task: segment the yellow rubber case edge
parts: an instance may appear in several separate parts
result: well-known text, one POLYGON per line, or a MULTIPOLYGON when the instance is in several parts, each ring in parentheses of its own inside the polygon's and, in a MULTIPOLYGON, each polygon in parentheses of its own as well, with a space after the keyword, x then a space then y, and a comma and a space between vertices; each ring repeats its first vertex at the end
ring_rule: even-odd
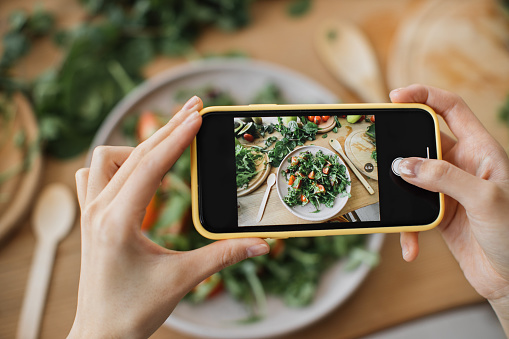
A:
MULTIPOLYGON (((215 240, 237 238, 246 238, 251 237, 264 238, 283 239, 291 237, 308 237, 338 235, 357 234, 386 233, 413 232, 424 231, 429 230, 437 226, 442 220, 444 213, 444 197, 443 193, 439 193, 440 210, 437 219, 430 224, 418 226, 408 226, 365 228, 333 229, 320 230, 265 232, 214 233, 207 231, 200 222, 199 214, 198 199, 197 160, 196 137, 191 144, 191 180, 192 202, 192 220, 197 231, 204 237, 215 240)), ((437 158, 442 159, 440 132, 437 116, 432 108, 423 104, 405 104, 382 103, 378 104, 324 104, 280 105, 270 104, 230 106, 213 106, 205 108, 200 111, 200 115, 212 114, 215 112, 226 112, 230 111, 234 112, 265 111, 307 110, 322 109, 361 109, 416 108, 427 111, 432 117, 434 122, 436 136, 437 158)))

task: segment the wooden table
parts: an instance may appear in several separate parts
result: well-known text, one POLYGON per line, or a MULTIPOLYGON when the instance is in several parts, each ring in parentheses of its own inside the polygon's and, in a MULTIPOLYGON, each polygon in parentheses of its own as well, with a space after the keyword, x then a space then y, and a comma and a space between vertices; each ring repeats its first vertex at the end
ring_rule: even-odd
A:
MULTIPOLYGON (((296 216, 289 211, 283 204, 277 193, 277 184, 272 187, 262 220, 257 223, 256 220, 261 202, 267 187, 264 181, 261 186, 250 194, 238 198, 239 207, 239 226, 257 226, 283 224, 317 223, 312 221, 307 221, 296 216)), ((350 168, 347 168, 350 174, 351 184, 351 197, 346 204, 336 216, 340 215, 344 215, 361 208, 375 203, 379 201, 378 194, 378 184, 377 180, 366 178, 375 193, 371 196, 366 189, 350 168)), ((326 133, 320 133, 316 135, 316 140, 305 142, 304 146, 311 145, 323 147, 335 153, 329 144, 329 140, 333 139, 338 140, 344 150, 345 140, 351 133, 366 129, 370 124, 364 123, 349 124, 345 118, 339 118, 342 127, 338 129, 337 133, 330 131, 326 133), (325 134, 326 138, 322 138, 325 134)), ((279 132, 274 133, 263 138, 257 139, 254 144, 263 148, 265 139, 273 135, 281 139, 279 132)), ((276 167, 272 167, 269 172, 278 175, 276 167)))
MULTIPOLYGON (((482 298, 471 288, 437 231, 429 231, 420 235, 421 253, 416 262, 409 264, 402 260, 398 234, 389 235, 381 252, 382 260, 356 292, 346 303, 316 324, 284 338, 354 338, 436 312, 467 304, 482 302, 482 298)), ((238 33, 227 34, 211 29, 198 41, 197 50, 204 52, 221 52, 234 48, 245 50, 252 57, 284 65, 313 78, 336 93, 346 102, 357 102, 357 98, 334 79, 319 61, 312 46, 315 27, 326 18, 352 21, 360 25, 368 35, 374 46, 382 66, 386 64, 392 39, 400 22, 428 0, 346 0, 340 1, 314 0, 312 11, 302 18, 289 18, 286 14, 287 1, 260 1, 253 6, 254 22, 252 26, 238 33)), ((0 338, 14 338, 34 246, 34 238, 27 215, 16 232, 0 246, 0 338)), ((41 338, 63 338, 71 328, 75 313, 80 259, 80 236, 78 220, 71 233, 59 247, 41 330, 41 338)), ((19 73, 31 77, 59 61, 59 51, 48 41, 41 41, 35 45, 30 55, 23 60, 17 69, 19 73)), ((48 158, 45 162, 45 169, 41 186, 58 181, 74 187, 74 172, 84 164, 85 155, 63 162, 48 158)), ((85 16, 80 7, 75 1, 47 0, 44 6, 57 13, 59 26, 66 27, 74 24, 85 16)), ((37 0, 5 0, 0 3, 1 29, 5 29, 5 20, 10 10, 21 7, 31 9, 37 0)), ((495 127, 495 112, 478 110, 479 117, 505 146, 508 140, 505 130, 495 127)), ((184 59, 168 59, 160 57, 146 68, 146 76, 152 76, 162 70, 183 63, 184 59)), ((163 326, 154 334, 153 338, 191 338, 163 326)))

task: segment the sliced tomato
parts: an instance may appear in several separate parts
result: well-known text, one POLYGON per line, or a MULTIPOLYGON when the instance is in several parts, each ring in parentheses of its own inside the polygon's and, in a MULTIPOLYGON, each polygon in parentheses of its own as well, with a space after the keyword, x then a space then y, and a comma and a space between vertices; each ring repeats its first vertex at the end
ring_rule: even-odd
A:
POLYGON ((315 177, 315 172, 313 171, 311 171, 308 176, 308 178, 313 180, 315 177))
POLYGON ((327 175, 329 172, 330 171, 330 167, 328 166, 324 167, 324 169, 323 167, 322 172, 327 175))
POLYGON ((315 116, 308 116, 307 119, 311 122, 313 122, 315 118, 315 116))
POLYGON ((329 120, 330 116, 323 116, 321 117, 323 122, 327 122, 329 120))
POLYGON ((298 180, 297 184, 293 186, 295 189, 300 189, 300 188, 302 184, 302 180, 298 180))
POLYGON ((323 185, 319 184, 317 186, 320 193, 325 193, 325 189, 323 185))
POLYGON ((317 126, 318 125, 321 123, 321 117, 319 116, 315 116, 314 118, 314 122, 317 126))
POLYGON ((375 115, 373 115, 370 117, 370 121, 373 123, 375 123, 375 115))
POLYGON ((163 125, 156 115, 156 114, 150 111, 146 111, 142 113, 138 122, 136 132, 137 138, 140 143, 146 140, 155 133, 158 129, 162 127, 163 125))
POLYGON ((298 164, 299 163, 299 159, 296 157, 292 157, 291 160, 291 165, 294 166, 298 164))
POLYGON ((288 185, 292 185, 293 184, 295 180, 295 176, 293 175, 291 175, 288 182, 288 185))
POLYGON ((149 231, 153 226, 157 220, 159 216, 160 208, 160 203, 159 199, 156 193, 152 198, 149 204, 146 209, 146 213, 143 220, 141 227, 142 232, 143 231, 149 231))
POLYGON ((306 205, 309 201, 307 197, 305 195, 301 195, 300 199, 302 203, 302 205, 306 205))

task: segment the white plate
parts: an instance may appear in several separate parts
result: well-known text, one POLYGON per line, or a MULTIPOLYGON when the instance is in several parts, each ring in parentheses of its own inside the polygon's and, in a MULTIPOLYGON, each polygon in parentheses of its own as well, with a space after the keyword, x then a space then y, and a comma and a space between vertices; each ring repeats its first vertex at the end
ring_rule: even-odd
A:
MULTIPOLYGON (((339 163, 345 166, 347 179, 350 180, 350 175, 346 165, 337 154, 323 147, 311 145, 297 148, 286 156, 281 163, 278 169, 277 176, 277 191, 283 205, 294 215, 302 219, 312 221, 324 221, 332 218, 337 215, 346 204, 348 200, 347 196, 338 195, 335 200, 333 208, 329 208, 322 204, 319 212, 315 212, 316 208, 310 203, 304 206, 298 206, 290 207, 282 200, 288 193, 288 185, 286 180, 282 173, 290 165, 288 161, 291 157, 296 156, 304 152, 308 151, 313 154, 315 154, 320 150, 326 155, 332 156, 338 158, 339 163)), ((351 193, 351 185, 347 185, 346 192, 351 193)))
MULTIPOLYGON (((127 116, 139 114, 145 110, 153 110, 171 115, 171 109, 175 106, 174 97, 177 90, 184 88, 198 88, 209 85, 229 91, 239 104, 249 104, 255 92, 268 83, 275 83, 281 90, 288 103, 335 103, 339 100, 334 94, 308 78, 289 70, 260 61, 230 60, 214 60, 192 63, 166 71, 142 84, 116 106, 100 128, 91 146, 87 162, 89 166, 92 150, 99 145, 123 145, 127 143, 121 132, 121 121, 127 116)), ((315 300, 310 306, 303 308, 288 308, 277 298, 269 298, 269 314, 264 320, 255 323, 241 325, 236 321, 249 315, 244 307, 225 294, 219 296, 201 305, 193 305, 183 302, 179 304, 165 323, 165 325, 194 336, 214 338, 258 338, 275 336, 297 330, 321 318, 345 301, 363 281, 369 271, 368 267, 363 265, 351 272, 343 271, 344 262, 340 261, 328 270, 319 283, 315 300)), ((368 248, 376 253, 380 250, 384 237, 383 233, 368 236, 368 248)))

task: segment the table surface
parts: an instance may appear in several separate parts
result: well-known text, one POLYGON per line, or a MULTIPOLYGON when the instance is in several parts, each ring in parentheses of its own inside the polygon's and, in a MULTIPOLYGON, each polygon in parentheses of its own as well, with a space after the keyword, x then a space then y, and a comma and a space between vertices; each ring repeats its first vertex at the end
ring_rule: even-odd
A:
MULTIPOLYGON (((398 234, 388 235, 381 253, 381 264, 374 269, 357 291, 345 304, 317 323, 285 338, 354 338, 416 318, 450 308, 483 301, 466 281, 457 263, 448 250, 438 231, 433 230, 420 234, 421 253, 415 262, 407 263, 402 260, 398 234)), ((307 75, 330 89, 346 102, 357 102, 355 95, 339 84, 320 62, 312 46, 314 29, 325 18, 354 21, 365 31, 372 42, 381 64, 386 65, 392 39, 400 23, 427 0, 367 0, 363 1, 349 0, 338 1, 314 0, 312 11, 302 18, 289 18, 286 13, 287 1, 261 1, 253 5, 254 23, 248 28, 232 35, 210 29, 197 42, 197 50, 203 52, 221 52, 234 48, 244 50, 254 58, 281 64, 307 75)), ((35 242, 28 213, 16 231, 0 244, 0 338, 13 338, 15 333, 35 242)), ((80 261, 80 239, 79 220, 68 237, 59 246, 41 329, 41 338, 65 337, 71 327, 75 313, 80 261)), ((35 76, 48 67, 59 63, 60 53, 49 40, 37 42, 30 54, 19 65, 15 71, 29 78, 35 76)), ((46 158, 40 187, 53 182, 62 182, 74 188, 74 172, 85 163, 85 155, 64 162, 46 158)), ((57 14, 59 26, 70 27, 85 16, 76 1, 46 0, 43 5, 57 14)), ((38 0, 5 0, 0 3, 0 30, 5 30, 5 19, 10 11, 19 7, 31 9, 38 0)), ((145 69, 148 78, 165 69, 183 63, 186 59, 170 59, 159 57, 145 69)), ((152 338, 191 338, 163 326, 154 334, 152 338)), ((506 142, 506 131, 489 129, 499 141, 506 142)), ((493 120, 494 116, 480 116, 482 121, 493 120)))

